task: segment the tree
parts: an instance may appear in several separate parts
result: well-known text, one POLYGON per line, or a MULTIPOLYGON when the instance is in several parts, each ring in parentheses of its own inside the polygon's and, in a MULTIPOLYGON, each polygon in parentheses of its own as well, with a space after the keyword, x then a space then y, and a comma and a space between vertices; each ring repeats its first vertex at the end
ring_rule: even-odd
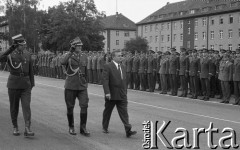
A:
POLYGON ((126 51, 133 53, 136 51, 140 53, 141 52, 146 52, 148 49, 148 44, 147 40, 141 37, 137 37, 134 39, 132 39, 126 42, 126 45, 124 49, 126 51))

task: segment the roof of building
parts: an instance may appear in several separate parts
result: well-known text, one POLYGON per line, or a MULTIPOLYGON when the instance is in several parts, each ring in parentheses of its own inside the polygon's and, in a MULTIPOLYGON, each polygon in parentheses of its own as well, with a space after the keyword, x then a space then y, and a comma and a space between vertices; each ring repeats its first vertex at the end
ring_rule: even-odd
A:
POLYGON ((129 19, 120 13, 121 14, 116 13, 116 15, 114 15, 108 16, 102 19, 102 24, 103 22, 104 29, 109 29, 126 30, 134 30, 134 32, 137 28, 134 22, 129 19))
POLYGON ((162 22, 172 20, 176 20, 181 19, 185 17, 194 17, 213 14, 225 13, 229 11, 239 11, 240 5, 240 1, 222 0, 184 0, 186 1, 182 1, 174 3, 168 3, 163 7, 148 16, 136 24, 138 25, 143 24, 147 24, 157 22, 162 22))

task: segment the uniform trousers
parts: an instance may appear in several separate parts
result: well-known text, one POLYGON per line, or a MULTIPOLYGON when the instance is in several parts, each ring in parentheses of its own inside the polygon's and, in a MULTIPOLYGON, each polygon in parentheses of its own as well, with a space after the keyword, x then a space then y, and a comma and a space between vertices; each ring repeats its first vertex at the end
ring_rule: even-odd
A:
POLYGON ((97 69, 98 79, 98 84, 102 84, 102 69, 97 69))
POLYGON ((139 73, 140 79, 141 90, 145 91, 146 89, 146 74, 144 73, 139 73))
POLYGON ((234 81, 234 92, 235 100, 239 100, 240 88, 240 81, 234 81))
POLYGON ((182 94, 183 96, 187 96, 188 90, 188 86, 187 77, 186 79, 185 75, 180 75, 180 79, 182 90, 182 94))
POLYGON ((178 86, 177 75, 175 74, 169 74, 170 78, 171 90, 171 94, 173 95, 177 95, 178 86))
POLYGON ((166 76, 168 75, 165 74, 160 74, 160 78, 161 82, 162 92, 167 93, 167 80, 166 76))
POLYGON ((222 90, 223 98, 224 101, 228 101, 229 102, 230 101, 231 93, 230 85, 230 81, 221 81, 221 86, 222 90))
POLYGON ((210 94, 210 83, 208 78, 201 78, 201 84, 203 96, 204 96, 208 98, 209 98, 210 94))
POLYGON ((137 91, 138 89, 139 91, 140 87, 139 74, 137 72, 133 72, 133 75, 134 87, 137 91))
POLYGON ((23 116, 25 121, 25 125, 26 127, 30 127, 31 123, 31 111, 30 107, 31 97, 31 92, 32 88, 30 87, 26 89, 12 89, 8 88, 8 92, 10 104, 10 110, 11 118, 13 126, 14 127, 18 127, 18 123, 17 121, 19 110, 19 103, 21 99, 22 110, 23 112, 23 116))
POLYGON ((97 83, 97 70, 95 69, 92 70, 93 78, 93 83, 97 83))
POLYGON ((216 92, 216 80, 215 76, 211 76, 210 81, 210 94, 213 98, 215 96, 216 92))
POLYGON ((116 105, 118 113, 123 124, 124 124, 125 130, 127 132, 129 132, 130 131, 132 127, 130 123, 129 122, 128 110, 127 109, 128 101, 126 100, 109 100, 105 99, 105 108, 103 112, 103 116, 102 125, 104 129, 108 129, 109 124, 111 116, 113 109, 115 106, 116 105))
POLYGON ((127 87, 128 85, 130 89, 133 89, 133 82, 132 73, 131 72, 127 72, 127 87))
POLYGON ((148 84, 149 90, 151 91, 155 90, 154 89, 153 85, 154 87, 153 83, 154 85, 153 77, 153 73, 149 73, 147 74, 148 84))
POLYGON ((196 99, 199 94, 199 77, 197 76, 190 76, 190 81, 191 87, 190 85, 191 88, 192 96, 196 97, 196 99))
POLYGON ((88 69, 88 81, 89 83, 93 83, 93 78, 92 69, 88 69))

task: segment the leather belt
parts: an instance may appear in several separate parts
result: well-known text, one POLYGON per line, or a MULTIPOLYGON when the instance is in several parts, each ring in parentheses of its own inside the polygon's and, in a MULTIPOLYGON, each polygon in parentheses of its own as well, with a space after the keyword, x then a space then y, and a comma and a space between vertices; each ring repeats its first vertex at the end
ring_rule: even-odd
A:
POLYGON ((27 73, 21 72, 23 73, 17 72, 10 72, 11 75, 23 77, 29 76, 29 74, 27 73))

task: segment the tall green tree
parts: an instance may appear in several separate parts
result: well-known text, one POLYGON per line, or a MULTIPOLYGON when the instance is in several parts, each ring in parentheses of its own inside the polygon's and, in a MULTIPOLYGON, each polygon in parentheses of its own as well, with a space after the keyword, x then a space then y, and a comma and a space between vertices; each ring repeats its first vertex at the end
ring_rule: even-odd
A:
POLYGON ((146 52, 148 49, 148 44, 147 40, 141 37, 137 37, 134 39, 132 39, 126 42, 126 45, 124 49, 126 51, 133 53, 136 51, 140 53, 141 52, 146 52))

